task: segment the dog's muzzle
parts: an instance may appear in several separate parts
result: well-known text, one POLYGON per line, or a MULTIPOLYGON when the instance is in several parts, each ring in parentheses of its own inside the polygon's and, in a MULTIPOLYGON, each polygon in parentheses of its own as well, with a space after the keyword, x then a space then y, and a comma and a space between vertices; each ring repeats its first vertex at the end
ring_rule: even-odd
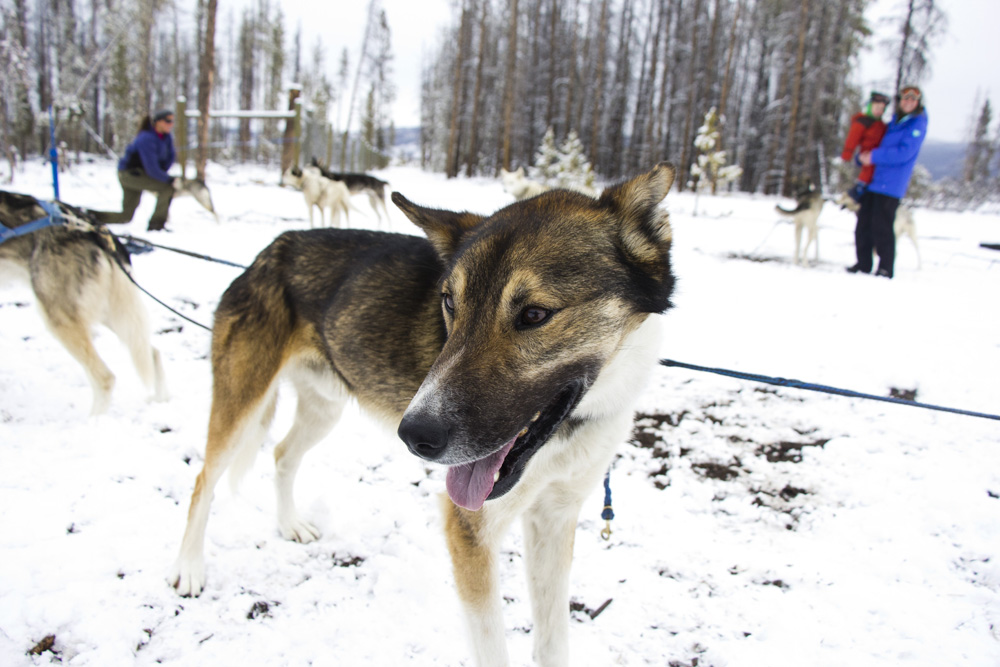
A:
POLYGON ((443 462, 450 465, 447 477, 447 490, 454 504, 474 511, 480 509, 485 501, 501 497, 517 484, 528 462, 556 431, 577 405, 583 393, 584 381, 574 381, 558 392, 547 406, 537 413, 512 437, 487 455, 477 459, 460 463, 450 462, 455 453, 448 457, 450 429, 437 419, 415 414, 404 415, 397 433, 412 453, 426 460, 443 462))

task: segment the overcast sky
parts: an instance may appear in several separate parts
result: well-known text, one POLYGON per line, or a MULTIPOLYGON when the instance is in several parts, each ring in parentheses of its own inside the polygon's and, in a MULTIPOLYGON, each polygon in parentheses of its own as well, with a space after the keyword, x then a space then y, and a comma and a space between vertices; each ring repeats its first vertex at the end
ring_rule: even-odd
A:
MULTIPOLYGON (((931 74, 925 77, 922 88, 929 118, 928 139, 965 142, 970 137, 972 118, 977 117, 985 99, 990 98, 995 127, 1000 114, 1000 69, 996 64, 1000 53, 1000 0, 937 0, 938 5, 948 17, 948 31, 934 47, 931 56, 931 74)), ((889 93, 895 81, 895 65, 889 55, 878 45, 882 38, 898 31, 899 22, 885 22, 885 16, 901 17, 906 0, 876 0, 867 15, 875 34, 870 41, 871 47, 863 53, 858 80, 866 89, 874 88, 889 93)))
MULTIPOLYGON (((991 98, 995 118, 1000 117, 1000 70, 996 57, 1000 52, 1000 0, 936 0, 948 17, 948 31, 935 46, 932 55, 930 76, 925 78, 923 88, 930 121, 928 138, 946 141, 966 141, 970 131, 970 123, 987 97, 991 98)), ((419 125, 419 91, 421 66, 433 53, 441 31, 451 21, 453 0, 383 0, 392 34, 397 96, 393 114, 398 128, 419 125)), ((347 46, 353 56, 359 51, 364 29, 367 2, 283 3, 289 34, 302 22, 305 60, 320 35, 329 58, 331 77, 342 49, 347 46)), ((892 59, 879 45, 883 39, 897 31, 899 23, 882 20, 888 15, 900 16, 907 0, 874 0, 866 17, 875 32, 861 58, 861 65, 854 80, 866 90, 874 88, 890 93, 896 76, 892 59)))

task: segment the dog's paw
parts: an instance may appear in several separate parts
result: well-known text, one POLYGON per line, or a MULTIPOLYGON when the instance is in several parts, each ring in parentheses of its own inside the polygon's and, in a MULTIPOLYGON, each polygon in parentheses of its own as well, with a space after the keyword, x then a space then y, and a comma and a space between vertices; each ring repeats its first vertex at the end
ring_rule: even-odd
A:
POLYGON ((280 522, 279 528, 282 536, 286 539, 302 543, 309 543, 314 541, 320 537, 320 533, 318 529, 308 522, 298 517, 293 517, 280 522))
POLYGON ((183 597, 198 597, 205 588, 205 570, 203 562, 187 562, 179 559, 172 567, 167 579, 168 583, 175 588, 178 594, 183 597))

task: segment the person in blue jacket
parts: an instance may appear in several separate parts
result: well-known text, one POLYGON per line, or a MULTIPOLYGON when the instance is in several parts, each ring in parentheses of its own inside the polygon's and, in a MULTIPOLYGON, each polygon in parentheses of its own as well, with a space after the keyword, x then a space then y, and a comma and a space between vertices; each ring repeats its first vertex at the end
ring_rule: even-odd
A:
POLYGON ((879 255, 879 264, 875 275, 892 278, 895 255, 894 219, 901 199, 906 193, 917 158, 927 133, 928 117, 921 100, 921 90, 915 86, 905 86, 897 96, 895 113, 878 147, 859 154, 858 158, 862 165, 875 165, 873 180, 862 197, 855 234, 857 262, 846 270, 852 273, 870 273, 873 265, 873 250, 879 255))
POLYGON ((142 191, 150 191, 157 195, 156 206, 149 220, 147 230, 164 230, 171 201, 175 191, 173 178, 167 172, 174 162, 176 156, 171 133, 174 122, 174 112, 166 109, 157 112, 151 117, 146 115, 141 122, 138 134, 128 146, 118 164, 118 176, 123 192, 122 209, 121 213, 92 211, 98 222, 107 223, 126 223, 131 221, 140 202, 142 191))

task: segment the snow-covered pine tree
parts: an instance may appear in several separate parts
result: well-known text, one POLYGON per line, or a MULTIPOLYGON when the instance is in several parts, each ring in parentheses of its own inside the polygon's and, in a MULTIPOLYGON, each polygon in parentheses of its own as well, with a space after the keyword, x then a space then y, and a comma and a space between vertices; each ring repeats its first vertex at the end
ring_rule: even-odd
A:
POLYGON ((742 174, 742 169, 737 166, 726 166, 726 151, 716 149, 719 134, 717 109, 713 106, 705 116, 703 124, 698 130, 694 145, 698 152, 697 163, 691 167, 692 180, 696 191, 700 191, 704 188, 708 188, 714 191, 716 186, 720 184, 725 185, 738 179, 742 174))
POLYGON ((530 171, 531 178, 547 185, 553 186, 558 182, 559 170, 561 155, 555 144, 554 129, 550 126, 543 137, 542 142, 536 154, 534 165, 530 171))
POLYGON ((588 194, 593 193, 595 177, 591 163, 586 159, 584 147, 575 130, 571 130, 559 151, 559 160, 557 180, 554 185, 558 187, 575 189, 587 192, 588 194))

